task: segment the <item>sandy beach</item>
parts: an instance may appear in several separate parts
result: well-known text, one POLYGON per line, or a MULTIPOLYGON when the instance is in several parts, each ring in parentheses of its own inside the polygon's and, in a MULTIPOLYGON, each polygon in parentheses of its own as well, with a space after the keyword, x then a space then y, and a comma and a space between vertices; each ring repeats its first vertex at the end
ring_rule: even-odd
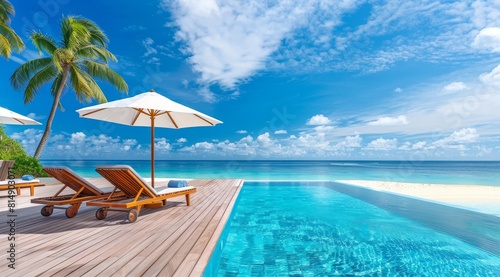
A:
POLYGON ((374 190, 406 196, 435 202, 488 214, 492 214, 500 217, 500 187, 471 185, 450 185, 438 184, 416 183, 393 182, 383 181, 359 180, 335 180, 338 182, 362 187, 374 190))

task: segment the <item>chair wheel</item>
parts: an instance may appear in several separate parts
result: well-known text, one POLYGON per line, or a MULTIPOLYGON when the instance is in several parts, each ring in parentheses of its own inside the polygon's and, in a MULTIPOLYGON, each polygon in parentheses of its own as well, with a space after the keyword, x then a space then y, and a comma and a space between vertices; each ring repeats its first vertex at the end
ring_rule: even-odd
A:
POLYGON ((78 208, 72 205, 66 209, 65 213, 68 218, 72 218, 77 215, 78 209, 78 208))
POLYGON ((41 210, 42 217, 43 216, 47 217, 50 216, 53 212, 53 206, 45 205, 47 206, 44 206, 41 210))
POLYGON ((96 211, 96 217, 98 220, 102 220, 106 218, 107 214, 107 209, 105 208, 101 208, 96 211))
POLYGON ((136 209, 133 209, 132 211, 131 209, 128 215, 128 220, 133 223, 134 222, 136 221, 138 217, 138 213, 136 209))

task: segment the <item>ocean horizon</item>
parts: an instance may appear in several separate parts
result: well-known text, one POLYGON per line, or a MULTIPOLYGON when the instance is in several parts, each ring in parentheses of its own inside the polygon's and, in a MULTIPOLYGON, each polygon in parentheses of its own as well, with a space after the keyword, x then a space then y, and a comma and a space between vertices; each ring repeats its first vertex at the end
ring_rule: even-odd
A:
MULTIPOLYGON (((164 178, 206 179, 217 178, 239 178, 247 180, 275 181, 280 180, 342 180, 349 179, 420 183, 500 186, 500 161, 398 161, 314 160, 155 160, 155 178, 164 178)), ((151 177, 150 160, 40 160, 43 166, 67 166, 84 177, 100 177, 95 168, 100 165, 111 165, 124 164, 132 166, 142 177, 151 177)))

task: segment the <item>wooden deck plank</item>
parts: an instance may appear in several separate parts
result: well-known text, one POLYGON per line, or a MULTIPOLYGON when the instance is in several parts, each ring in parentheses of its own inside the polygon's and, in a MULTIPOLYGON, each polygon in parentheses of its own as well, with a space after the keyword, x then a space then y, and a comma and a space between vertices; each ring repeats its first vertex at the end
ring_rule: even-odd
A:
MULTIPOLYGON (((154 265, 149 268, 145 273, 145 275, 150 275, 171 276, 173 275, 184 258, 188 255, 196 241, 200 238, 201 234, 217 212, 221 207, 221 202, 209 209, 207 209, 205 214, 199 216, 196 221, 190 225, 196 225, 196 228, 189 228, 184 232, 182 234, 176 242, 178 245, 182 240, 183 244, 182 247, 173 247, 167 251, 155 262, 160 270, 159 272, 150 272, 154 268, 154 265)), ((222 202, 233 194, 229 193, 222 198, 222 202)))
POLYGON ((230 199, 225 209, 219 209, 218 213, 210 223, 211 224, 197 242, 191 251, 177 269, 174 276, 201 276, 209 260, 213 250, 215 247, 221 233, 231 213, 231 212, 241 188, 243 181, 233 184, 233 186, 237 186, 237 190, 234 191, 234 195, 230 199))
POLYGON ((195 214, 195 216, 186 222, 163 243, 167 244, 172 246, 167 249, 158 248, 148 253, 143 251, 144 255, 150 255, 155 258, 144 261, 149 264, 143 268, 137 268, 130 272, 130 276, 141 275, 157 275, 162 270, 164 266, 173 256, 179 247, 185 247, 189 246, 188 236, 193 232, 193 229, 199 228, 200 218, 204 218, 211 215, 208 213, 211 211, 210 206, 218 205, 217 199, 224 197, 231 192, 228 190, 221 193, 212 195, 216 197, 209 207, 203 209, 199 212, 195 214))
MULTIPOLYGON (((67 219, 63 210, 55 210, 53 215, 46 218, 40 215, 41 205, 31 204, 30 200, 35 197, 43 197, 51 195, 62 187, 53 182, 44 187, 39 187, 36 196, 22 195, 16 198, 17 223, 16 228, 16 270, 9 269, 6 252, 0 254, 0 276, 21 276, 128 276, 154 273, 166 276, 184 274, 191 276, 201 276, 206 265, 212 249, 222 230, 219 226, 225 222, 240 189, 242 180, 230 179, 218 180, 193 180, 189 183, 197 188, 197 192, 191 196, 191 206, 186 206, 184 195, 169 200, 166 206, 158 209, 143 209, 136 223, 130 223, 125 220, 127 214, 110 212, 107 218, 100 221, 95 218, 95 207, 85 207, 83 204, 76 218, 67 219)), ((0 193, 0 217, 7 219, 7 198, 0 193)), ((102 179, 92 179, 92 183, 99 187, 110 186, 102 179)))
MULTIPOLYGON (((179 223, 185 220, 189 221, 190 214, 196 214, 200 208, 206 207, 200 205, 192 209, 190 208, 182 213, 186 216, 179 216, 175 219, 172 217, 167 217, 169 218, 168 222, 163 222, 166 224, 154 225, 149 229, 140 231, 133 234, 134 238, 130 238, 127 240, 134 240, 134 245, 114 245, 114 247, 109 247, 108 251, 105 255, 114 257, 119 255, 122 262, 127 263, 138 258, 138 260, 146 259, 153 260, 155 255, 151 252, 151 248, 156 248, 156 246, 165 243, 164 238, 170 234, 175 233, 179 227, 179 223), (141 255, 142 251, 146 254, 141 255)), ((125 273, 126 269, 118 264, 116 264, 109 267, 109 268, 102 272, 102 276, 108 276, 118 271, 125 273)), ((162 220, 160 219, 155 219, 155 221, 162 220)))
MULTIPOLYGON (((78 256, 82 263, 82 267, 91 268, 94 260, 102 256, 114 257, 115 256, 121 256, 125 253, 127 253, 136 249, 143 249, 146 247, 140 248, 139 246, 144 238, 149 237, 145 234, 160 232, 159 228, 164 227, 157 224, 150 224, 142 228, 139 232, 135 231, 129 231, 130 227, 134 227, 129 222, 125 226, 117 226, 119 227, 114 229, 118 232, 126 233, 127 239, 130 243, 124 244, 114 238, 117 234, 112 234, 110 242, 94 244, 92 248, 87 251, 88 255, 84 257, 78 256)), ((65 269, 56 273, 59 275, 65 275, 71 273, 71 269, 65 269)), ((185 208, 181 210, 185 213, 189 213, 193 209, 185 209, 185 208)), ((121 213, 118 213, 122 218, 127 214, 121 213)), ((160 218, 159 219, 155 219, 152 221, 158 223, 160 218)), ((152 259, 151 255, 149 255, 147 259, 152 259)), ((180 195, 181 200, 185 198, 180 195)), ((104 277, 108 273, 103 273, 104 277)), ((166 209, 170 211, 174 209, 166 209)), ((155 243, 151 246, 155 247, 155 243)), ((159 215, 156 212, 155 215, 159 215)), ((160 213, 163 217, 163 213, 160 213)), ((122 262, 126 262, 123 259, 122 262)))
MULTIPOLYGON (((212 202, 207 201, 195 207, 188 212, 177 218, 177 220, 170 220, 162 226, 159 226, 154 230, 163 234, 164 235, 148 236, 142 236, 145 238, 138 247, 130 248, 128 249, 126 254, 122 256, 122 259, 129 259, 129 262, 136 259, 137 257, 144 262, 151 261, 151 264, 160 255, 164 249, 159 248, 157 253, 155 250, 155 245, 161 245, 165 244, 170 245, 177 239, 176 234, 183 232, 183 228, 188 228, 186 224, 193 220, 195 216, 199 216, 200 212, 209 207, 212 202), (149 257, 147 261, 143 261, 148 257, 149 257)), ((143 267, 136 268, 122 267, 117 270, 128 275, 133 274, 127 270, 132 271, 136 269, 144 271, 143 267)), ((109 275, 116 271, 116 265, 103 272, 103 276, 109 275)), ((214 191, 210 190, 205 192, 213 193, 214 191)))

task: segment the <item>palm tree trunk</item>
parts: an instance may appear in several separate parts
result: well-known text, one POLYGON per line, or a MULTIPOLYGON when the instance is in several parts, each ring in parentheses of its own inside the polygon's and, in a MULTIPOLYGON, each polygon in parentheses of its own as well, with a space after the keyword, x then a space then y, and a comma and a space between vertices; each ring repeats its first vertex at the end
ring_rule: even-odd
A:
POLYGON ((64 66, 63 68, 61 84, 57 90, 49 116, 47 120, 44 132, 35 152, 34 157, 38 159, 39 158, 48 139, 50 135, 52 123, 56 113, 61 96, 64 87, 69 73, 69 66, 64 66))

